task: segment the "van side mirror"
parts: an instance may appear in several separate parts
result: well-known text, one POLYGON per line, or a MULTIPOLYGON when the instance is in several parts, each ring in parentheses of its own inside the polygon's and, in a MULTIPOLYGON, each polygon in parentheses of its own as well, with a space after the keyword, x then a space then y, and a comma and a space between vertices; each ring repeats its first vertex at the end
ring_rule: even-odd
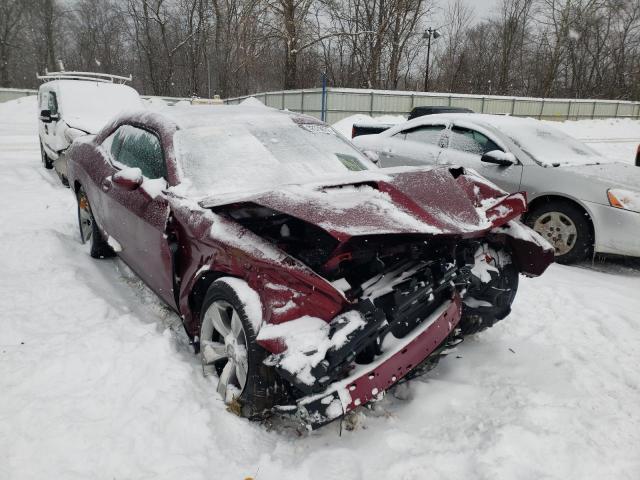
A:
POLYGON ((57 114, 52 114, 50 110, 49 109, 45 109, 40 111, 40 120, 44 122, 45 123, 50 123, 59 119, 59 115, 57 114))
POLYGON ((514 165, 517 161, 514 155, 508 152, 506 153, 499 150, 493 150, 482 155, 481 162, 489 163, 494 164, 501 166, 509 166, 514 165))

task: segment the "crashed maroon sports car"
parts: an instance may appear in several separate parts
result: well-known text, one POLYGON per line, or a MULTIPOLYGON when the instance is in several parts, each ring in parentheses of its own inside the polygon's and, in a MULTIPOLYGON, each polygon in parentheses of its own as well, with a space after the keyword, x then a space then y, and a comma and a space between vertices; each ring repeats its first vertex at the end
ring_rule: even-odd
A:
POLYGON ((232 411, 255 420, 282 411, 312 427, 322 425, 375 398, 396 383, 431 369, 446 349, 508 315, 518 284, 518 275, 540 276, 553 259, 553 248, 516 218, 527 209, 524 194, 508 194, 472 172, 458 168, 423 168, 379 169, 330 127, 308 116, 262 108, 239 106, 171 107, 161 112, 138 112, 119 117, 97 135, 76 141, 69 153, 69 180, 77 199, 81 241, 90 243, 92 257, 120 256, 183 320, 185 329, 200 355, 205 373, 219 376, 217 390, 232 411))

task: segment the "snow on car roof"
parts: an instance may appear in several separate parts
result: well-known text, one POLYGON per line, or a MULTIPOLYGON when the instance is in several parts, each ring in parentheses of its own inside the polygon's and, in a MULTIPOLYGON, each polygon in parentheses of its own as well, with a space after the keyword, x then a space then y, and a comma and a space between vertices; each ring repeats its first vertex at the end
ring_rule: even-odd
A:
POLYGON ((446 121, 452 121, 461 126, 479 126, 492 129, 507 137, 514 144, 541 165, 546 166, 571 166, 601 164, 612 162, 591 147, 565 133, 559 129, 539 120, 530 117, 524 118, 501 115, 466 113, 458 114, 439 114, 426 117, 420 117, 409 122, 413 126, 426 125, 446 121))
POLYGON ((42 88, 48 90, 56 89, 58 106, 66 123, 71 126, 94 134, 113 117, 121 111, 143 107, 137 91, 127 85, 79 80, 56 80, 45 84, 42 88))

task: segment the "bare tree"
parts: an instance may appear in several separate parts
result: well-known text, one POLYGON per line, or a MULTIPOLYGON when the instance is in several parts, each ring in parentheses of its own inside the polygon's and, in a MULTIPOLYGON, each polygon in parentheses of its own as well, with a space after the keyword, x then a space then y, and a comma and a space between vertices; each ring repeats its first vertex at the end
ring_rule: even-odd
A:
POLYGON ((0 85, 4 86, 8 86, 10 81, 9 75, 11 58, 13 53, 19 50, 19 34, 26 11, 26 3, 19 0, 2 0, 0 3, 0 85))

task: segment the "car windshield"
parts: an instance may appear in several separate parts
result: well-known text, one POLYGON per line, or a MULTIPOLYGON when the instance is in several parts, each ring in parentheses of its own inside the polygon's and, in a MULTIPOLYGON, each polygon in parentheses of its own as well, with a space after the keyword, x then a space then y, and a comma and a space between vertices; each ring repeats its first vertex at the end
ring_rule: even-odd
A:
POLYGON ((347 174, 351 172, 377 168, 347 141, 336 133, 331 127, 317 123, 297 123, 288 115, 274 116, 266 118, 230 119, 219 126, 205 126, 178 130, 174 136, 174 150, 187 186, 195 196, 213 195, 262 189, 285 184, 315 181, 320 178, 347 174))
POLYGON ((610 162, 598 152, 589 146, 554 127, 544 122, 533 119, 514 119, 506 117, 491 122, 493 126, 509 137, 512 142, 541 165, 548 166, 562 166, 585 165, 606 163, 610 162))

